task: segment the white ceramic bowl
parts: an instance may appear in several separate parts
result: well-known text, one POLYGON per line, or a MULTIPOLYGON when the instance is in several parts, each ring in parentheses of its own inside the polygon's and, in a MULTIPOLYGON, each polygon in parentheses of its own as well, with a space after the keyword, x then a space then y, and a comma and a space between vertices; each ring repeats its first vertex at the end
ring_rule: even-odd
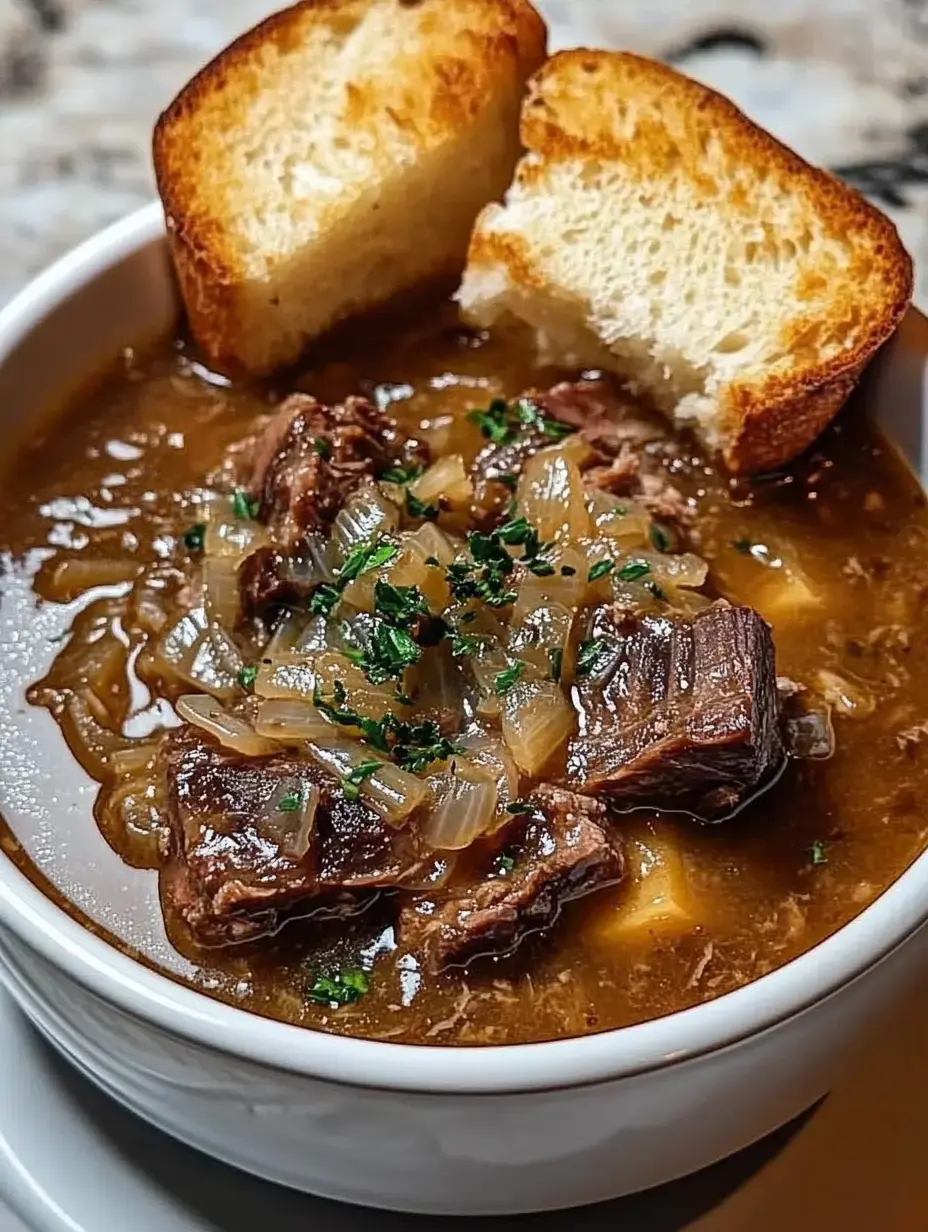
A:
MULTIPOLYGON (((21 1006, 53 1044, 111 1095, 159 1127, 210 1154, 271 1180, 333 1198, 409 1211, 463 1214, 518 1212, 593 1202, 665 1182, 741 1148, 792 1117, 829 1090, 864 1028, 917 976, 928 948, 928 856, 924 856, 857 919, 811 952, 737 992, 662 1020, 586 1038, 525 1046, 475 1049, 406 1046, 336 1037, 267 1021, 208 999, 125 956, 70 918, 0 855, 0 974, 21 1006)), ((7 459, 48 403, 126 345, 164 333, 176 320, 177 302, 166 253, 162 213, 154 205, 101 234, 53 267, 0 314, 0 414, 7 459)), ((895 438, 921 468, 928 322, 913 313, 870 377, 870 396, 895 438)), ((0 722, 20 724, 23 756, 44 781, 46 835, 66 834, 66 825, 93 826, 86 792, 76 820, 63 816, 70 761, 56 728, 7 697, 0 722)), ((18 835, 35 828, 38 807, 19 760, 0 767, 0 808, 18 835)), ((152 873, 112 879, 113 893, 151 884, 152 873)), ((69 870, 63 851, 59 884, 75 886, 89 872, 69 870)), ((10 651, 0 626, 0 657, 10 651)))

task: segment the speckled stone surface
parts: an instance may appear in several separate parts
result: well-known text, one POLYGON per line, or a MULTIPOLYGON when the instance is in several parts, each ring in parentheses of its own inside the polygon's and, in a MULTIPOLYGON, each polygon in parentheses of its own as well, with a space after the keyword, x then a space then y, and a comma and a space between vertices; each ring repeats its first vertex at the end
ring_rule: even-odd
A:
MULTIPOLYGON (((580 44, 624 46, 664 58, 731 95, 752 115, 807 156, 841 173, 891 212, 920 267, 919 301, 928 307, 928 0, 566 0, 540 0, 556 47, 580 44)), ((152 197, 148 138, 155 117, 189 75, 223 44, 269 11, 269 0, 0 0, 0 303, 46 263, 95 230, 152 197)))

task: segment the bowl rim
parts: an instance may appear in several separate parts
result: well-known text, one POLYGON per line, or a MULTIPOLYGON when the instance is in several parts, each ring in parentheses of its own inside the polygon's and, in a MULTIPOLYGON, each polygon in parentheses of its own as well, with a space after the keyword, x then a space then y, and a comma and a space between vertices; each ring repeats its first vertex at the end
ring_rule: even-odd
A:
MULTIPOLYGON (((340 1036, 281 1023, 215 1000, 127 955, 91 932, 41 892, 5 853, 0 861, 0 922, 29 948, 106 1003, 194 1045, 276 1070, 343 1085, 421 1094, 500 1095, 567 1089, 630 1078, 722 1050, 801 1014, 867 973, 928 920, 928 851, 853 920, 801 956, 749 984, 716 999, 655 1020, 587 1036, 540 1043, 473 1047, 404 1044, 340 1036)), ((57 305, 135 252, 166 241, 165 219, 159 202, 153 202, 90 238, 44 271, 0 312, 0 364, 57 305)))

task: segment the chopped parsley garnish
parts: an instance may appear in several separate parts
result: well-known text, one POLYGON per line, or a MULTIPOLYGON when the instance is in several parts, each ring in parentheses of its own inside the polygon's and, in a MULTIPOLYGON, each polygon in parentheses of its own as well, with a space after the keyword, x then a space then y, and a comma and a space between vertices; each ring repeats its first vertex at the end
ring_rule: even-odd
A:
POLYGON ((464 751, 460 744, 443 736, 437 721, 427 720, 411 724, 393 720, 392 726, 396 739, 392 752, 394 759, 404 769, 415 774, 422 773, 432 762, 445 760, 464 751))
POLYGON ((375 612, 384 616, 402 628, 409 628, 415 625, 423 614, 428 614, 428 607, 425 598, 419 588, 414 586, 395 586, 378 579, 375 584, 374 597, 375 612))
POLYGON ((475 634, 462 634, 458 633, 452 637, 452 657, 457 658, 472 657, 479 653, 486 640, 483 635, 475 634))
POLYGON ((356 548, 350 553, 338 572, 335 583, 341 589, 364 574, 389 564, 399 555, 399 549, 396 545, 381 541, 377 541, 356 548))
POLYGON ((318 685, 314 691, 313 703, 320 712, 332 722, 342 726, 355 728, 360 731, 365 741, 378 750, 385 753, 390 752, 387 736, 393 722, 393 716, 387 713, 382 720, 375 720, 362 715, 346 706, 346 691, 342 682, 336 681, 333 687, 333 698, 331 702, 325 699, 318 685))
POLYGON ((202 523, 197 523, 189 528, 183 536, 183 541, 187 549, 192 552, 198 552, 203 550, 206 532, 206 525, 202 523))
POLYGON ((417 463, 406 466, 395 466, 382 473, 381 480, 385 482, 400 485, 405 485, 411 483, 423 473, 423 467, 417 463))
POLYGON ((341 786, 345 799, 353 802, 358 800, 360 796, 360 789, 363 783, 380 769, 383 763, 376 759, 368 759, 360 763, 341 779, 341 786))
POLYGON ((441 567, 441 562, 434 556, 430 556, 426 558, 424 563, 428 566, 433 567, 441 567))
POLYGON ((572 434, 574 429, 556 420, 545 417, 539 407, 527 399, 520 399, 517 404, 516 413, 521 424, 529 428, 537 428, 548 440, 557 441, 572 434))
POLYGON ((339 602, 342 593, 349 584, 364 574, 390 563, 399 555, 399 547, 389 543, 379 540, 372 543, 359 546, 350 553, 339 570, 332 584, 324 584, 317 587, 309 602, 309 610, 312 615, 328 616, 339 602))
POLYGON ((560 648, 554 648, 548 651, 548 655, 550 662, 550 675, 552 680, 556 683, 560 682, 562 676, 563 664, 563 657, 564 651, 560 648))
POLYGON ((562 576, 569 577, 575 576, 577 571, 574 567, 565 565, 561 567, 560 572, 562 576))
POLYGON ((651 572, 651 568, 650 564, 644 561, 633 561, 623 567, 617 575, 621 581, 628 582, 636 581, 644 577, 651 572))
POLYGON ((440 515, 440 505, 426 503, 415 497, 411 491, 407 489, 405 501, 406 510, 411 518, 434 521, 440 515))
POLYGON ((553 576, 556 568, 549 562, 542 559, 532 559, 525 562, 528 569, 535 575, 541 577, 553 576))
POLYGON ((383 620, 378 620, 371 637, 369 647, 358 655, 348 656, 361 667, 368 679, 375 685, 384 683, 388 680, 401 677, 406 668, 418 662, 422 653, 421 648, 407 631, 392 625, 383 620))
POLYGON ((252 520, 256 519, 260 510, 260 500, 251 501, 243 489, 237 489, 233 496, 233 512, 235 517, 242 520, 252 520))
POLYGON ((534 806, 527 800, 516 800, 509 803, 506 807, 506 812, 512 815, 527 815, 532 814, 535 810, 534 806))
POLYGON ((244 690, 249 691, 253 689, 258 673, 258 667, 253 665, 243 667, 238 673, 237 679, 239 684, 244 690))
POLYGON ((283 795, 277 802, 277 810, 285 813, 298 812, 303 804, 303 796, 302 792, 296 791, 290 791, 283 795))
MULTIPOLYGON (((558 441, 571 434, 575 430, 557 420, 546 417, 540 407, 526 398, 520 398, 512 408, 504 399, 495 399, 486 410, 473 410, 468 415, 468 419, 479 427, 485 438, 497 445, 506 445, 527 432, 537 431, 550 441, 558 441)), ((505 482, 505 476, 500 481, 505 482)))
POLYGON ((732 541, 732 546, 735 550, 744 555, 750 555, 753 547, 752 542, 746 538, 740 538, 732 541))
POLYGON ((315 1004, 339 1007, 353 1004, 368 992, 370 982, 368 973, 360 968, 349 967, 332 972, 316 974, 312 983, 307 992, 308 1000, 315 1004))
POLYGON ((496 481, 504 486, 511 492, 515 492, 518 484, 518 475, 512 471, 498 476, 496 481))
POLYGON ((508 403, 502 399, 495 399, 486 410, 474 410, 468 413, 467 418, 478 426, 484 436, 494 444, 504 444, 509 442, 515 434, 515 429, 511 426, 508 411, 508 403))
POLYGON ((615 567, 615 562, 610 559, 604 559, 595 563, 589 571, 588 578, 588 582, 594 582, 612 572, 615 567))
POLYGON ((498 673, 495 678, 495 693, 500 696, 506 694, 520 679, 525 669, 525 663, 520 661, 512 665, 508 668, 498 673))
POLYGON ((658 583, 652 580, 644 583, 646 589, 657 599, 661 601, 666 601, 667 596, 658 583))
POLYGON ((664 553, 669 551, 671 544, 670 538, 666 531, 659 524, 655 523, 651 525, 650 536, 652 544, 657 551, 664 553))
POLYGON ((812 844, 809 850, 811 862, 812 866, 819 866, 829 863, 825 851, 825 845, 822 841, 816 840, 812 844))
POLYGON ((577 659, 576 671, 577 677, 586 677, 593 673, 606 649, 605 641, 595 638, 584 641, 580 646, 577 659))
POLYGON ((498 875, 507 876, 513 872, 516 866, 516 860, 514 856, 507 853, 501 853, 497 859, 496 864, 498 871, 498 875))
POLYGON ((328 460, 331 456, 332 450, 330 442, 325 437, 315 437, 313 443, 313 452, 323 460, 328 460))

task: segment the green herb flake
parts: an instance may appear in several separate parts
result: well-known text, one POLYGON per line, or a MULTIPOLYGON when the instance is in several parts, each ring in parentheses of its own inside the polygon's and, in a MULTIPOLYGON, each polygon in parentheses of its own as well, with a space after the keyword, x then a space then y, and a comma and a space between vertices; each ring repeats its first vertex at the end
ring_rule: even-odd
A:
POLYGON ((289 791, 282 796, 277 802, 276 808, 279 812, 290 813, 294 813, 299 811, 303 804, 303 793, 299 791, 289 791))
POLYGON ((312 1003, 336 1008, 355 1003, 368 992, 370 983, 369 974, 361 968, 344 968, 333 972, 317 973, 307 993, 308 1000, 312 1003))
POLYGON ((571 577, 576 575, 577 571, 573 566, 561 566, 560 572, 562 576, 571 577))
POLYGON ((406 466, 395 466, 382 473, 381 480, 385 482, 400 485, 405 485, 411 483, 423 473, 423 467, 417 463, 406 466))
POLYGON ((458 743, 443 736, 438 723, 433 720, 425 720, 413 724, 394 721, 393 726, 396 736, 396 743, 393 749, 394 760, 404 769, 415 774, 420 774, 433 762, 446 760, 463 752, 463 747, 458 743))
POLYGON ((563 664, 563 657, 564 651, 560 648, 552 648, 548 653, 548 655, 551 667, 550 672, 551 679, 556 683, 560 682, 562 676, 563 664))
POLYGON ((535 807, 527 800, 516 800, 509 803, 506 807, 506 812, 512 815, 530 815, 535 811, 535 807))
POLYGON ((192 552, 199 552, 203 550, 206 532, 206 525, 202 523, 197 523, 189 528, 183 536, 183 542, 187 549, 192 552))
POLYGON ((632 561, 621 569, 618 573, 618 578, 624 582, 634 582, 644 577, 651 572, 651 567, 649 563, 644 561, 632 561))
POLYGON ((524 662, 519 661, 497 674, 495 678, 495 693, 500 696, 504 695, 515 686, 523 674, 525 669, 524 662))
POLYGON ((424 560, 425 565, 432 567, 441 567, 441 562, 434 556, 429 556, 424 560))
POLYGON ((732 541, 732 546, 735 550, 744 555, 750 555, 752 550, 753 544, 749 539, 743 537, 732 541))
POLYGON ((368 759, 360 763, 341 779, 341 786, 345 799, 352 802, 358 801, 360 795, 360 789, 364 782, 377 772, 382 767, 383 763, 376 759, 368 759))
POLYGON ((428 607, 424 596, 417 586, 395 586, 378 579, 375 584, 374 597, 374 610, 402 628, 409 628, 416 624, 422 615, 428 613, 428 607))
POLYGON ((256 519, 260 510, 260 501, 251 501, 244 490, 238 488, 233 495, 233 515, 240 520, 252 520, 256 519))
POLYGON ((666 531, 659 524, 655 523, 651 525, 650 533, 650 537, 652 544, 657 551, 664 553, 670 551, 671 542, 670 538, 666 531))
POLYGON ((243 667, 238 673, 237 679, 241 688, 247 691, 251 691, 254 687, 255 682, 258 674, 258 667, 254 665, 243 667))
POLYGON ((477 634, 462 634, 458 633, 452 639, 452 657, 457 658, 466 658, 473 657, 479 653, 486 640, 484 636, 477 634))
POLYGON ((665 593, 658 583, 652 580, 644 583, 645 587, 654 597, 660 601, 667 601, 667 597, 665 593))
POLYGON ((357 547, 349 554, 339 571, 336 580, 336 584, 340 590, 345 589, 348 584, 363 575, 393 562, 399 554, 399 549, 396 545, 381 541, 357 547))
POLYGON ((411 491, 407 490, 405 501, 406 510, 411 518, 433 521, 438 518, 441 511, 439 505, 426 503, 415 497, 411 491))
POLYGON ((587 677, 595 671, 600 660, 606 649, 606 643, 601 639, 590 639, 581 643, 577 658, 576 673, 578 677, 587 677))
POLYGON ((604 559, 595 563, 588 572, 588 582, 594 582, 606 576, 614 570, 615 566, 615 562, 610 559, 604 559))
POLYGON ((828 859, 825 853, 825 844, 821 841, 815 840, 809 849, 810 859, 812 866, 821 866, 828 863, 828 859))
POLYGON ((327 460, 331 457, 332 449, 330 442, 325 437, 315 437, 313 443, 313 452, 322 459, 327 460))
POLYGON ((495 399, 485 411, 477 409, 469 412, 467 417, 469 421, 477 425, 485 438, 498 445, 508 443, 516 434, 508 413, 508 405, 504 399, 495 399))
POLYGON ((504 853, 498 857, 496 863, 499 876, 509 876, 515 870, 516 864, 516 859, 512 854, 504 853))

